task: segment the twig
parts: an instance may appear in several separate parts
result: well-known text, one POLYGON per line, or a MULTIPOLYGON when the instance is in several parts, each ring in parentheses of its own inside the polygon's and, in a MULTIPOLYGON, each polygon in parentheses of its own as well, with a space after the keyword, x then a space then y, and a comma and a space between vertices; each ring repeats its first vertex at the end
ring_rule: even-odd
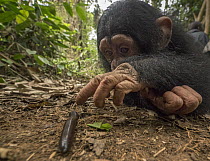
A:
POLYGON ((114 104, 112 101, 111 104, 117 113, 118 109, 114 104))
POLYGON ((32 153, 26 160, 27 161, 29 161, 35 154, 36 153, 32 153))
POLYGON ((165 147, 163 148, 153 155, 153 157, 155 157, 165 150, 166 148, 165 147))
MULTIPOLYGON (((5 55, 5 53, 0 53, 0 56, 8 60, 12 61, 12 63, 19 67, 22 67, 22 65, 14 61, 5 55)), ((8 53, 7 52, 7 54, 8 54, 8 53)))
POLYGON ((11 47, 16 43, 14 41, 7 49, 7 51, 9 51, 11 47))
POLYGON ((29 79, 23 76, 19 73, 11 68, 10 69, 10 70, 22 78, 29 81, 29 79))
POLYGON ((173 121, 170 121, 169 119, 159 116, 157 117, 163 120, 173 124, 174 125, 175 125, 179 128, 186 131, 190 128, 184 127, 183 127, 173 121))
POLYGON ((193 140, 192 138, 188 143, 184 145, 184 146, 181 150, 182 153, 192 142, 193 140))
POLYGON ((50 155, 49 160, 53 158, 56 154, 56 152, 54 152, 50 155))
POLYGON ((125 152, 121 157, 122 160, 124 160, 124 156, 127 154, 125 152))

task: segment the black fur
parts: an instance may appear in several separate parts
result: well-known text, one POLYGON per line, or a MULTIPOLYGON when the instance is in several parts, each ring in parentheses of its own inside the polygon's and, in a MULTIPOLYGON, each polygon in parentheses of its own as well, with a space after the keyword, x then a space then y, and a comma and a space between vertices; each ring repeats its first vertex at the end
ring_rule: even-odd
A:
MULTIPOLYGON (((117 34, 123 34, 131 36, 137 43, 141 51, 133 57, 130 57, 124 61, 130 63, 140 74, 139 80, 147 83, 153 86, 157 92, 162 93, 172 89, 173 87, 181 85, 188 85, 202 95, 203 99, 203 103, 195 110, 199 113, 205 113, 210 111, 210 63, 208 55, 202 53, 202 49, 199 45, 195 45, 192 39, 184 32, 182 30, 179 25, 173 23, 172 35, 171 40, 166 48, 159 50, 158 46, 162 33, 155 23, 155 20, 163 15, 160 11, 147 4, 144 2, 137 0, 122 0, 112 4, 103 14, 99 21, 97 33, 97 42, 99 46, 101 40, 105 37, 111 37, 117 34)), ((150 102, 140 97, 138 93, 127 94, 129 99, 130 104, 148 108, 152 106, 150 102)), ((104 66, 107 71, 111 71, 110 65, 99 51, 99 56, 101 57, 104 66)))

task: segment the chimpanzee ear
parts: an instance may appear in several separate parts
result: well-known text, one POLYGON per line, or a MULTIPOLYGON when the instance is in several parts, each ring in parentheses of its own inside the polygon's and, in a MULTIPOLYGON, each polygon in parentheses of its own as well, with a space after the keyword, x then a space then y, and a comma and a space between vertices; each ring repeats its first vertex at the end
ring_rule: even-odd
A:
POLYGON ((170 18, 165 16, 163 16, 157 19, 156 20, 156 25, 159 26, 163 33, 162 41, 159 42, 159 48, 165 48, 168 44, 171 38, 172 32, 172 22, 170 18))

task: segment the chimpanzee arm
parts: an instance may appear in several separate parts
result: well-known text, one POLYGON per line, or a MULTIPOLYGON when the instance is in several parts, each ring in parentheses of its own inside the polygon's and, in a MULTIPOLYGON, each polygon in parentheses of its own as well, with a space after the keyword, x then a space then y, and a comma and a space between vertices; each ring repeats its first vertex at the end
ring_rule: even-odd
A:
POLYGON ((145 56, 143 57, 139 56, 135 56, 128 58, 128 59, 124 61, 127 62, 133 66, 139 74, 139 80, 148 84, 152 87, 156 89, 160 92, 164 92, 170 90, 175 86, 183 85, 187 84, 187 85, 192 87, 192 88, 196 87, 195 88, 199 85, 199 87, 205 86, 204 84, 208 82, 209 80, 205 78, 208 77, 210 65, 208 65, 207 59, 210 59, 206 57, 206 59, 202 56, 195 55, 187 56, 176 55, 176 56, 172 55, 160 54, 158 55, 145 56))
POLYGON ((203 113, 210 110, 207 106, 208 106, 210 102, 208 97, 210 93, 207 92, 210 91, 210 64, 209 57, 205 55, 173 55, 162 53, 157 53, 156 55, 142 56, 138 56, 130 57, 124 61, 127 62, 134 67, 139 74, 139 81, 147 84, 161 94, 167 91, 171 91, 175 86, 187 85, 191 87, 203 97, 203 102, 199 110, 203 113))

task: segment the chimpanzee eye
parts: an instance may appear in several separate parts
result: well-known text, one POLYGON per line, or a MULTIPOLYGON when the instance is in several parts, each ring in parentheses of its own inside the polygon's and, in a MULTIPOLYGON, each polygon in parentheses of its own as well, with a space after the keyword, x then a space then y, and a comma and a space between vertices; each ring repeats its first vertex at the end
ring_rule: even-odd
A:
POLYGON ((129 48, 123 47, 121 49, 120 47, 120 52, 125 54, 126 53, 129 51, 129 48))
POLYGON ((114 53, 110 50, 105 50, 105 54, 108 56, 110 56, 114 53))

